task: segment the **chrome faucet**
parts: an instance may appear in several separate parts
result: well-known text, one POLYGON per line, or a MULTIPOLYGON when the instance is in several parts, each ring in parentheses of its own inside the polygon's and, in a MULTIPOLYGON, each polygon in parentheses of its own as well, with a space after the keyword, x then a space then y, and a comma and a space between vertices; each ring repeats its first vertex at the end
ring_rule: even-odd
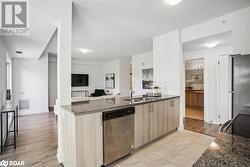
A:
POLYGON ((132 90, 130 92, 130 97, 131 101, 133 98, 133 94, 135 94, 135 92, 136 91, 132 90))

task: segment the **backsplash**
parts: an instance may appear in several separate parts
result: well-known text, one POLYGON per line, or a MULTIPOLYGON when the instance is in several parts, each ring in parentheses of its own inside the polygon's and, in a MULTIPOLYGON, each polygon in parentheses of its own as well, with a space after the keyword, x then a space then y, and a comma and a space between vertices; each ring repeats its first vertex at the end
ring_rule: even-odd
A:
POLYGON ((196 90, 204 90, 204 84, 192 84, 193 89, 196 90))
POLYGON ((197 90, 204 90, 204 70, 186 70, 186 76, 185 74, 186 80, 186 87, 192 87, 192 89, 197 90))

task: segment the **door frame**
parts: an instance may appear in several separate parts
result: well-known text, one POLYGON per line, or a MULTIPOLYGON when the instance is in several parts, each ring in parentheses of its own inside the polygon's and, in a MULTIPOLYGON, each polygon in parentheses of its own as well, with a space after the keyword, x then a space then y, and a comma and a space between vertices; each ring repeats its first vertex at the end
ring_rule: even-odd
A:
POLYGON ((206 76, 205 69, 205 61, 204 57, 200 57, 198 58, 188 59, 184 59, 184 118, 186 118, 186 92, 185 90, 186 86, 185 81, 186 83, 186 62, 190 61, 201 60, 203 61, 204 68, 203 71, 203 85, 204 97, 203 102, 204 100, 203 113, 203 120, 205 123, 205 115, 206 111, 205 104, 206 100, 205 89, 205 80, 206 82, 205 77, 206 79, 205 74, 206 76))
POLYGON ((232 78, 232 69, 229 67, 232 67, 232 59, 230 59, 230 55, 228 54, 224 54, 222 55, 218 55, 217 60, 218 58, 217 71, 217 102, 217 107, 216 105, 217 111, 217 122, 218 124, 222 124, 226 121, 220 122, 224 119, 220 120, 222 114, 226 114, 223 116, 225 116, 224 120, 229 121, 227 120, 231 120, 232 114, 232 93, 231 95, 230 91, 232 87, 232 81, 231 83, 232 78), (219 68, 221 63, 220 62, 220 57, 223 57, 221 56, 226 56, 228 59, 228 81, 230 82, 227 82, 228 91, 227 95, 228 95, 227 103, 228 109, 227 113, 224 113, 220 112, 219 107, 220 104, 218 102, 219 102, 220 92, 219 94, 220 83, 219 68))

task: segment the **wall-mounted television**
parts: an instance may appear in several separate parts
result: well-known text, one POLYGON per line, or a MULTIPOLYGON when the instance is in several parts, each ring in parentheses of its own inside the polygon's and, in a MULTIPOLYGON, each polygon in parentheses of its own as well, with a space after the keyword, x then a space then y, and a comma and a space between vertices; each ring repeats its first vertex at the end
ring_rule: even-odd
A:
POLYGON ((87 74, 72 74, 71 80, 72 82, 72 87, 78 87, 89 86, 89 75, 87 74))

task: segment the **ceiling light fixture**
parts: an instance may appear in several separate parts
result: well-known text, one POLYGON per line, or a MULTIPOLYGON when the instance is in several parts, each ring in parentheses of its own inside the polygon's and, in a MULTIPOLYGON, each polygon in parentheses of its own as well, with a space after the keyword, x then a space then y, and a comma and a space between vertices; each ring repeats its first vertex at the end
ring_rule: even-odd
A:
POLYGON ((85 54, 91 52, 92 50, 86 48, 82 48, 78 50, 82 51, 81 52, 85 54))
POLYGON ((164 2, 172 6, 179 4, 182 0, 163 0, 164 2))
POLYGON ((204 44, 202 45, 208 48, 212 48, 217 46, 222 42, 218 41, 214 41, 207 43, 204 44))

